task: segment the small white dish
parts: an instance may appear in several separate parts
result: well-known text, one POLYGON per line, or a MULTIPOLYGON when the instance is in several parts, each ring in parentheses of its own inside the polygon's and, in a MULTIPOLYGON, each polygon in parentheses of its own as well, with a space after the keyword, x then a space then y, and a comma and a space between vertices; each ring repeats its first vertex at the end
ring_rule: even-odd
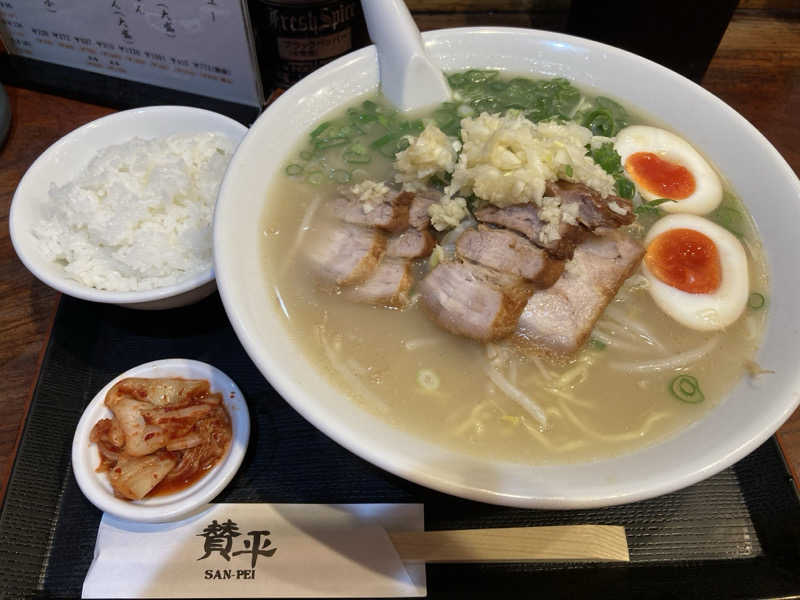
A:
POLYGON ((13 197, 9 215, 9 228, 12 244, 21 261, 39 280, 62 293, 85 300, 122 305, 131 308, 152 310, 172 308, 197 302, 215 291, 214 270, 210 268, 176 284, 146 291, 116 292, 91 288, 68 276, 63 267, 41 255, 37 241, 32 232, 32 226, 38 220, 43 202, 47 201, 51 183, 62 185, 76 178, 98 151, 112 145, 120 144, 137 137, 147 139, 181 133, 197 133, 208 131, 224 134, 232 140, 235 148, 247 132, 247 128, 233 119, 211 111, 186 106, 156 106, 118 112, 83 125, 61 138, 40 155, 28 169, 18 185, 13 197))
POLYGON ((186 359, 165 359, 142 364, 123 373, 108 383, 87 406, 77 426, 72 445, 72 467, 79 487, 89 501, 101 510, 116 517, 132 521, 156 523, 174 521, 194 511, 202 508, 217 496, 235 475, 244 457, 250 434, 250 421, 246 401, 239 388, 225 373, 207 363, 186 359), (95 472, 100 463, 100 455, 96 444, 90 442, 90 434, 93 427, 100 419, 112 417, 112 413, 104 404, 106 394, 119 381, 128 377, 158 378, 165 377, 176 377, 209 380, 212 391, 222 393, 225 407, 231 419, 232 431, 232 442, 225 457, 206 475, 188 488, 174 494, 146 498, 140 501, 127 501, 116 497, 106 474, 95 472))

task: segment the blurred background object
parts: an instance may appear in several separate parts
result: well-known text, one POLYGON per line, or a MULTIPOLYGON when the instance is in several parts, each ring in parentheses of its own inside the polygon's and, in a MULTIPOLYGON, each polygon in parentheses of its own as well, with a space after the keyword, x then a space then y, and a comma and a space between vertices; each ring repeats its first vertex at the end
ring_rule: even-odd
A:
MULTIPOLYGON (((0 54, 0 81, 118 108, 156 104, 182 104, 208 108, 250 123, 271 94, 287 87, 315 69, 351 51, 370 44, 359 0, 203 0, 197 4, 172 0, 155 3, 138 0, 113 0, 96 9, 75 1, 30 2, 26 0, 0 1, 0 37, 9 52, 0 54)), ((632 0, 604 3, 587 0, 405 0, 421 30, 483 25, 534 28, 570 33, 614 45, 652 59, 696 81, 701 80, 737 6, 737 0, 714 0, 704 3, 685 0, 639 2, 632 0)), ((800 9, 798 0, 740 0, 739 10, 768 10, 796 14, 800 9)))
POLYGON ((0 85, 0 147, 2 147, 4 143, 10 127, 11 115, 9 100, 2 85, 0 85))
POLYGON ((286 88, 319 67, 351 51, 369 44, 360 0, 249 0, 248 4, 263 85, 266 90, 272 87, 286 88))
POLYGON ((738 0, 715 0, 707 2, 684 0, 643 2, 636 0, 623 0, 615 2, 611 5, 593 0, 572 0, 570 7, 566 31, 572 34, 602 42, 627 50, 655 61, 697 82, 701 80, 719 44, 737 5, 738 0))

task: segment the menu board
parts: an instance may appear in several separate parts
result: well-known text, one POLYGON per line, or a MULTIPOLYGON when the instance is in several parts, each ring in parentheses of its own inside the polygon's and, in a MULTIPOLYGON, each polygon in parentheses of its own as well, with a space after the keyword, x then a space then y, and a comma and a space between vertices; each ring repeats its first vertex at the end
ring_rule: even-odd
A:
POLYGON ((0 35, 10 53, 44 61, 248 105, 259 106, 264 102, 244 0, 0 0, 0 35))

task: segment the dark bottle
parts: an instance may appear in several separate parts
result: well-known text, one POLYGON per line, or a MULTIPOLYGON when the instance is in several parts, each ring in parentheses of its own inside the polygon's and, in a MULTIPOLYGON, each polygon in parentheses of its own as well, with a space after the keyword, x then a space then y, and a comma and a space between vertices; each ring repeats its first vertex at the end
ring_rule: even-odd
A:
POLYGON ((249 0, 249 8, 264 89, 268 91, 275 88, 286 88, 321 66, 353 50, 367 45, 369 40, 361 7, 359 0, 249 0))
POLYGON ((594 0, 571 0, 567 32, 622 48, 648 58, 699 82, 713 57, 737 5, 738 0, 712 0, 708 2, 699 2, 695 0, 653 0, 646 2, 639 0, 622 0, 612 3, 598 2, 594 0))

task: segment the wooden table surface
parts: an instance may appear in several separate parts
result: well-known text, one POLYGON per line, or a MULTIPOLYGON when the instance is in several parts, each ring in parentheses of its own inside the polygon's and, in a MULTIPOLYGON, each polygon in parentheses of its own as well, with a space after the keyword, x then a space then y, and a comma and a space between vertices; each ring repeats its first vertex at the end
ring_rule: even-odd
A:
MULTIPOLYGON (((58 301, 58 294, 36 280, 17 259, 10 242, 8 228, 9 207, 15 187, 28 167, 49 145, 74 128, 114 110, 17 88, 9 88, 8 92, 13 113, 12 129, 4 147, 0 148, 0 500, 3 495, 24 419, 58 301)), ((800 15, 762 9, 765 3, 743 0, 727 31, 703 81, 703 86, 724 100, 760 129, 785 157, 796 173, 800 173, 800 15), (759 10, 740 10, 755 5, 759 10)), ((779 431, 778 438, 796 478, 800 468, 800 414, 799 410, 779 431)), ((442 15, 418 16, 422 28, 458 25, 451 16, 441 23, 442 15)), ((507 12, 493 16, 513 25, 507 12)), ((790 5, 777 0, 776 5, 790 5)))

